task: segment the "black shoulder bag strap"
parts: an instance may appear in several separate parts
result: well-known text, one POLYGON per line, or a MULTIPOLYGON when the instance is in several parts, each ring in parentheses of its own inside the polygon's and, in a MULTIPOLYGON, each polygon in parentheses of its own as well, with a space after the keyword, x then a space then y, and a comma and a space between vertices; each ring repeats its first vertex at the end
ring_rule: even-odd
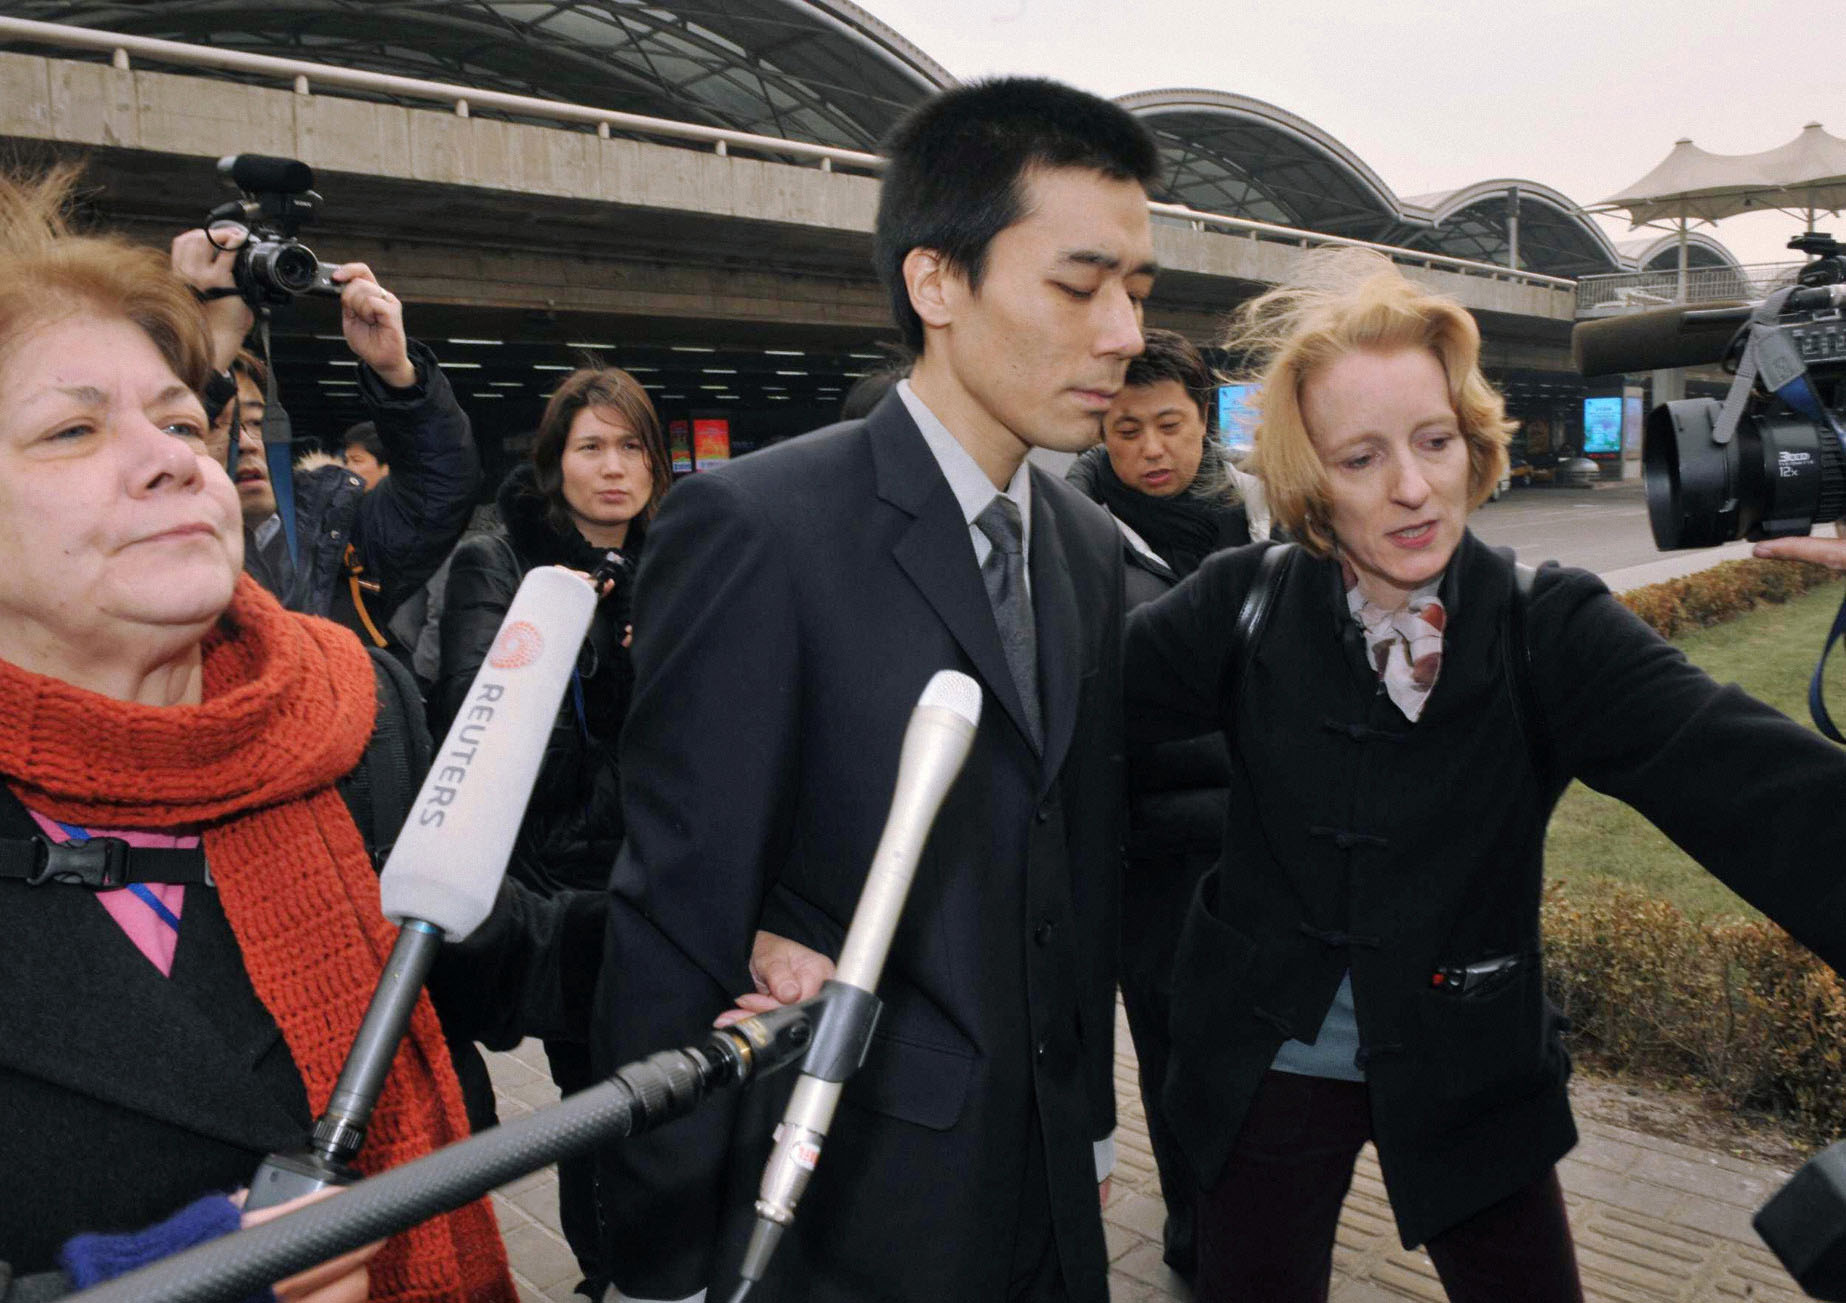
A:
POLYGON ((378 711, 374 732, 357 766, 339 782, 339 790, 377 868, 383 866, 415 799, 415 786, 429 765, 431 749, 427 732, 416 725, 423 707, 411 673, 391 653, 370 647, 378 699, 378 711))
MULTIPOLYGON (((1501 645, 1504 677, 1508 683, 1515 719, 1525 740, 1534 772, 1541 786, 1549 788, 1555 769, 1551 738, 1543 710, 1535 689, 1532 653, 1528 624, 1528 612, 1537 572, 1536 568, 1513 561, 1514 590, 1504 612, 1501 645)), ((1495 549, 1510 559, 1511 549, 1495 549)))
POLYGON ((1246 594, 1233 627, 1231 641, 1225 660, 1225 671, 1237 673, 1234 690, 1239 700, 1250 675, 1258 646, 1278 592, 1299 549, 1295 543, 1276 543, 1266 549, 1259 562, 1258 572, 1246 594))
MULTIPOLYGON (((1543 787, 1551 783, 1554 765, 1550 734, 1536 691, 1527 615, 1537 571, 1513 560, 1515 589, 1505 609, 1501 643, 1504 676, 1509 684, 1516 722, 1525 741, 1535 775, 1543 787)), ((1234 625, 1231 645, 1226 659, 1227 671, 1234 665, 1238 676, 1235 690, 1241 694, 1273 604, 1298 546, 1285 542, 1269 548, 1260 560, 1258 575, 1247 592, 1234 625)), ((1511 549, 1495 549, 1511 560, 1511 549)))

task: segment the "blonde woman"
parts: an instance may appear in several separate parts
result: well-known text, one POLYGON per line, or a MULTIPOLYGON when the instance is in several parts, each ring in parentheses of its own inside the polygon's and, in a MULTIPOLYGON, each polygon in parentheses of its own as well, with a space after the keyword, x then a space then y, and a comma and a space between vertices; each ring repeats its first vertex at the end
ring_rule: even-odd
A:
POLYGON ((1555 1164, 1575 1143, 1558 1017, 1543 997, 1538 924, 1544 833, 1555 800, 1572 777, 1631 803, 1707 867, 1836 966, 1846 957, 1846 908, 1835 894, 1837 848, 1846 844, 1846 755, 1737 689, 1715 684, 1620 606, 1592 574, 1548 567, 1523 588, 1511 560, 1476 541, 1466 522, 1503 473, 1507 421, 1479 368, 1479 331, 1462 307, 1416 286, 1380 257, 1346 252, 1318 261, 1310 282, 1273 291, 1247 306, 1230 346, 1261 362, 1257 457, 1278 525, 1298 542, 1284 564, 1253 548, 1215 555, 1173 592, 1130 617, 1125 678, 1131 730, 1166 738, 1222 729, 1233 752, 1226 854, 1195 897, 1176 950, 1167 1112, 1198 1183, 1199 1300, 1325 1300, 1336 1222, 1360 1146, 1375 1142, 1403 1244, 1426 1246, 1452 1301, 1562 1303, 1582 1297, 1555 1164), (1269 595, 1266 617, 1251 620, 1253 588, 1269 595))

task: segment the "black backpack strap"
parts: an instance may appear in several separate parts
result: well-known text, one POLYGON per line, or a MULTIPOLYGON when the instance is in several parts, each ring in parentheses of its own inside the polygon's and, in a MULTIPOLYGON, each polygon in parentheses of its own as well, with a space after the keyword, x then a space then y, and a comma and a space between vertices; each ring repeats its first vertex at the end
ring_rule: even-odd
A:
POLYGON ((427 730, 422 721, 423 706, 412 674, 396 657, 380 648, 368 648, 373 662, 379 708, 373 733, 357 766, 339 782, 339 790, 376 866, 383 866, 414 801, 417 786, 430 762, 432 750, 427 730))
MULTIPOLYGON (((1501 643, 1504 676, 1509 686, 1514 715, 1526 744, 1534 773, 1542 787, 1550 787, 1555 769, 1551 736, 1537 692, 1527 616, 1538 570, 1513 560, 1514 590, 1505 609, 1501 643)), ((1511 559, 1511 549, 1495 549, 1511 559)))
POLYGON ((1231 641, 1225 660, 1226 672, 1234 668, 1237 675, 1234 690, 1240 697, 1277 594, 1299 549, 1295 543, 1278 543, 1267 547, 1259 562, 1258 572, 1244 599, 1233 627, 1231 641))

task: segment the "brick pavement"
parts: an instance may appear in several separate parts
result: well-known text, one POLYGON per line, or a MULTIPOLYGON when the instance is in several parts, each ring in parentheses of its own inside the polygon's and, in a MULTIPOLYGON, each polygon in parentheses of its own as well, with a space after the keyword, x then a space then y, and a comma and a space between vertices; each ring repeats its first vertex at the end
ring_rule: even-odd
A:
MULTIPOLYGON (((1749 1226, 1751 1214, 1789 1175, 1784 1171, 1582 1119, 1582 1142, 1560 1167, 1589 1303, 1796 1303, 1800 1294, 1749 1226)), ((1163 1303, 1191 1298, 1184 1284, 1160 1262, 1160 1232, 1163 1212, 1138 1093, 1136 1064, 1118 1008, 1118 1164, 1111 1201, 1104 1213, 1113 1303, 1163 1303)), ((1368 1146, 1360 1162, 1336 1243, 1333 1303, 1395 1303, 1402 1300, 1444 1300, 1427 1255, 1402 1249, 1395 1235, 1375 1156, 1368 1146)), ((492 1196, 523 1303, 569 1303, 578 1273, 558 1228, 555 1175, 548 1169, 506 1187, 492 1196)), ((557 1099, 539 1045, 530 1041, 511 1053, 487 1055, 503 1121, 557 1099)))

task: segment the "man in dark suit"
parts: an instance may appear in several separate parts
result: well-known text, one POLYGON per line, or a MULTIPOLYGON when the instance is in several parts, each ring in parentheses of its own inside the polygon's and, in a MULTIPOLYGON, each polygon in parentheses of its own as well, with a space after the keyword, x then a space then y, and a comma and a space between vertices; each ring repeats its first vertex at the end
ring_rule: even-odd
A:
MULTIPOLYGON (((880 989, 886 1007, 865 1066, 848 1085, 819 1169, 769 1274, 751 1300, 1107 1301, 1099 1201, 1113 1121, 1112 1040, 1122 794, 1119 647, 1123 583, 1118 534, 1096 506, 1024 460, 1033 446, 1075 452, 1099 440, 1101 418, 1141 343, 1141 307, 1154 278, 1145 190, 1157 158, 1144 129, 1116 105, 1047 81, 1004 80, 960 88, 919 107, 889 141, 875 252, 916 370, 864 420, 834 426, 677 485, 653 526, 634 606, 636 690, 622 748, 628 838, 617 866, 596 1033, 602 1069, 692 1038, 749 983, 750 938, 757 927, 837 955, 892 795, 900 737, 923 684, 944 667, 974 675, 986 697, 974 748, 934 827, 880 989)), ((786 1079, 753 1091, 735 1111, 714 1108, 606 1152, 600 1190, 613 1301, 729 1297, 772 1127, 788 1094, 786 1079)))

